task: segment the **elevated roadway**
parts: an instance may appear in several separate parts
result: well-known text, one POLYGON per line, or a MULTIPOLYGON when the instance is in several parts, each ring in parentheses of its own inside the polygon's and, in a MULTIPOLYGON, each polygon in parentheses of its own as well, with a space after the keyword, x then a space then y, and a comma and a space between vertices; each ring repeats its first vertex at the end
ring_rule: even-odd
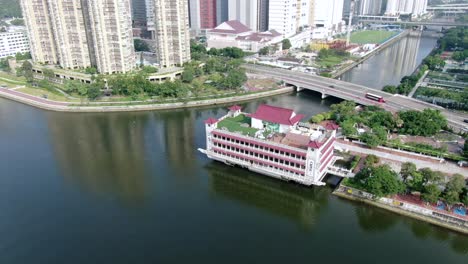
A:
POLYGON ((359 104, 366 105, 378 105, 389 111, 395 112, 403 110, 417 110, 421 111, 427 108, 440 110, 443 115, 447 118, 450 127, 459 131, 465 128, 468 125, 462 121, 468 118, 468 114, 456 113, 435 105, 431 104, 408 97, 400 95, 395 95, 364 86, 329 78, 281 69, 251 64, 245 64, 244 68, 249 72, 271 77, 285 82, 285 84, 295 86, 299 92, 305 89, 314 91, 322 94, 322 98, 329 96, 333 96, 341 99, 353 101, 359 104), (381 96, 385 99, 386 103, 381 103, 365 98, 366 93, 372 93, 381 96))

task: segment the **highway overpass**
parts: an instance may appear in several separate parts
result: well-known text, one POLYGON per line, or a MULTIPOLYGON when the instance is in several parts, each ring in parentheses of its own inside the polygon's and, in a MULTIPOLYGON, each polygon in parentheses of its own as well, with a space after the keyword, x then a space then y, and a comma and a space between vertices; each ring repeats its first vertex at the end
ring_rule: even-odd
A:
POLYGON ((467 23, 458 22, 454 22, 432 21, 404 21, 394 18, 396 17, 374 16, 360 16, 359 18, 359 22, 365 23, 380 24, 396 24, 414 26, 431 26, 450 27, 463 26, 467 26, 467 23))
POLYGON ((421 111, 427 108, 440 110, 447 119, 451 127, 455 130, 461 130, 468 125, 462 121, 468 118, 468 114, 455 113, 444 108, 408 97, 400 95, 395 95, 364 86, 338 80, 304 73, 252 64, 245 64, 244 68, 249 72, 271 77, 285 82, 285 84, 295 86, 298 92, 305 89, 314 91, 320 93, 323 98, 330 96, 352 101, 364 105, 378 105, 389 111, 395 112, 403 110, 417 110, 421 111), (365 98, 366 93, 372 93, 381 96, 385 99, 386 103, 381 103, 365 98))

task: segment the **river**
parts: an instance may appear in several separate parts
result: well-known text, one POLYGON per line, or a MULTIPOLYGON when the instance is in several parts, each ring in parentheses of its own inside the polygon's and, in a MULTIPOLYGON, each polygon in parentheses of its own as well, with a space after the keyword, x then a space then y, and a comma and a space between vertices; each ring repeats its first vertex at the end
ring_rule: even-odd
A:
POLYGON ((386 85, 398 85, 403 77, 412 74, 422 61, 434 48, 437 44, 437 39, 424 32, 421 36, 407 36, 381 51, 361 64, 341 76, 342 80, 362 85, 381 90, 386 85))
MULTIPOLYGON (((154 112, 73 114, 44 111, 0 98, 0 211, 0 264, 102 263, 306 263, 468 263, 468 238, 446 230, 375 208, 341 199, 331 195, 331 187, 307 188, 279 181, 209 160, 196 150, 205 145, 204 122, 208 117, 218 117, 226 113, 226 106, 219 106, 176 111, 154 112)), ((293 108, 298 112, 312 115, 328 109, 331 104, 339 101, 331 99, 321 101, 316 93, 305 91, 243 104, 246 111, 253 111, 261 103, 293 108)))

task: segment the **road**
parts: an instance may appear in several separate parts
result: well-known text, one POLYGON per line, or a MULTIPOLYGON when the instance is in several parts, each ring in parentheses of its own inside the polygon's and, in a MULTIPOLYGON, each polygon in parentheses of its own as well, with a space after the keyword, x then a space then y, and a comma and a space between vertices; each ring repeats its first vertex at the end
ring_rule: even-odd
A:
POLYGON ((435 171, 440 171, 447 174, 453 174, 457 173, 468 177, 468 168, 460 167, 453 163, 444 162, 442 163, 432 159, 418 156, 413 153, 405 152, 399 152, 380 149, 379 148, 373 149, 368 148, 364 146, 359 146, 354 144, 348 143, 341 141, 337 141, 336 146, 344 150, 347 150, 356 153, 370 155, 370 154, 375 155, 380 158, 390 161, 396 165, 391 167, 399 167, 401 163, 408 162, 415 163, 418 169, 423 168, 429 168, 435 171))
POLYGON ((250 72, 259 74, 277 79, 282 80, 287 84, 293 85, 299 88, 312 90, 324 94, 347 100, 351 100, 364 105, 380 105, 385 109, 394 112, 405 110, 417 110, 421 111, 427 108, 440 110, 442 114, 446 117, 449 124, 454 130, 462 130, 468 125, 462 121, 468 118, 468 114, 465 114, 451 111, 438 106, 401 95, 395 95, 368 87, 338 80, 304 73, 258 65, 246 64, 243 66, 250 72), (385 99, 386 103, 379 103, 365 98, 365 94, 369 92, 381 96, 385 99))

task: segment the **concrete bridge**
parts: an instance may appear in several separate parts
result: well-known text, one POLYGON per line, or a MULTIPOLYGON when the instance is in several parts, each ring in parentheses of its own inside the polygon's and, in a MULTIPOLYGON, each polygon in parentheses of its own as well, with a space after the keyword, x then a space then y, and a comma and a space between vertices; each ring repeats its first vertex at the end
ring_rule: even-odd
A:
POLYGON ((382 24, 397 24, 413 26, 436 26, 447 27, 466 26, 466 23, 459 22, 441 21, 405 21, 401 20, 397 17, 389 16, 359 16, 359 22, 365 23, 382 24))
POLYGON ((465 128, 466 124, 463 120, 468 118, 468 114, 464 114, 451 111, 438 106, 401 95, 395 95, 364 86, 338 80, 309 74, 276 68, 249 64, 243 66, 250 72, 259 74, 281 80, 287 85, 293 85, 299 92, 306 89, 320 93, 322 98, 332 96, 346 100, 353 101, 362 105, 377 105, 389 111, 394 112, 405 110, 416 110, 421 111, 427 108, 440 110, 443 115, 447 118, 449 125, 456 130, 461 130, 465 128), (382 103, 365 98, 366 93, 371 93, 383 97, 386 102, 382 103))

